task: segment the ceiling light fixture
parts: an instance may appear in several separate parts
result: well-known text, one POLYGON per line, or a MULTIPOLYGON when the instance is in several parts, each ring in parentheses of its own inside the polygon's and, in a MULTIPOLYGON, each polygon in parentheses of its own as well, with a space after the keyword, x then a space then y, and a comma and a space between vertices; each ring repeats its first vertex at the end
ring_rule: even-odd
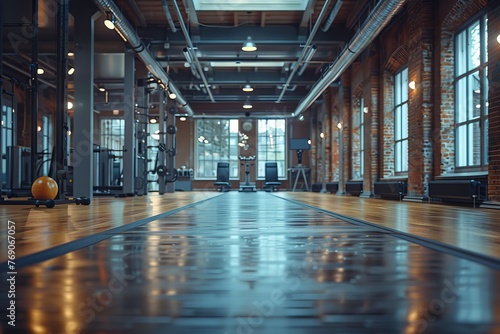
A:
POLYGON ((171 100, 173 100, 177 98, 177 95, 174 93, 170 91, 168 91, 168 95, 171 100))
POLYGON ((115 29, 115 19, 114 15, 110 12, 107 12, 106 14, 106 18, 104 22, 104 24, 107 28, 111 30, 115 29))
POLYGON ((253 107, 251 103, 250 102, 249 98, 247 98, 243 106, 244 109, 251 109, 253 107))
POLYGON ((244 92, 252 92, 254 89, 251 85, 247 83, 242 89, 244 92))
POLYGON ((245 42, 243 43, 242 50, 248 52, 252 52, 257 50, 256 44, 253 41, 251 37, 252 36, 248 36, 245 42))

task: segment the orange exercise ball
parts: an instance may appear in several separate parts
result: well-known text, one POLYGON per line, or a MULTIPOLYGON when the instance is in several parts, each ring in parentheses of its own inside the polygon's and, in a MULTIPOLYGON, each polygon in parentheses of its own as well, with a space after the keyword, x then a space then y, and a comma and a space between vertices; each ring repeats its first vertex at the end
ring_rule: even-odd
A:
POLYGON ((43 176, 36 179, 33 183, 31 189, 32 194, 34 199, 47 200, 51 200, 55 199, 58 193, 58 187, 57 182, 53 179, 47 176, 43 176))

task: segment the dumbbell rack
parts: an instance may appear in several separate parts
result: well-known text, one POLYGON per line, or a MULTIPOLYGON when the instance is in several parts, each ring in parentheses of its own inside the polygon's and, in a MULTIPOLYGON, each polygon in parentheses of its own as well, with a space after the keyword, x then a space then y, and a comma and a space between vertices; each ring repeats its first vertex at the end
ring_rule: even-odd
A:
POLYGON ((240 183, 240 187, 239 192, 248 191, 255 192, 256 190, 256 185, 254 182, 250 182, 250 166, 254 164, 249 163, 251 162, 249 161, 253 161, 257 158, 254 156, 241 156, 240 155, 239 160, 245 162, 240 165, 245 165, 245 181, 244 183, 240 183))

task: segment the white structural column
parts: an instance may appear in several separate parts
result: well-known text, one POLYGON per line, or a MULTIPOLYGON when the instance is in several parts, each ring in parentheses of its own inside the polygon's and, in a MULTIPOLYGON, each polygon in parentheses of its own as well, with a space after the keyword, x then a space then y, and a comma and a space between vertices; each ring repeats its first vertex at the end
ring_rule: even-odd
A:
POLYGON ((74 96, 74 104, 73 147, 74 149, 72 158, 73 170, 73 197, 87 197, 92 200, 93 190, 93 172, 94 168, 93 163, 94 124, 94 20, 102 14, 90 6, 86 0, 75 0, 72 6, 76 6, 79 15, 75 16, 74 43, 75 47, 74 52, 74 85, 75 89, 74 96))

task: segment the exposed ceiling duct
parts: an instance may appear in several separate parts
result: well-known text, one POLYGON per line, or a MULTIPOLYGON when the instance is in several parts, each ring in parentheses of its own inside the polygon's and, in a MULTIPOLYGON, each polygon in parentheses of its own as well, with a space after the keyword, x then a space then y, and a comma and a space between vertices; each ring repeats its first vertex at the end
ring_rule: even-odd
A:
POLYGON ((174 5, 176 10, 176 13, 179 19, 180 25, 186 40, 188 44, 188 52, 191 51, 192 63, 197 67, 197 72, 200 76, 202 80, 211 101, 215 102, 214 98, 201 65, 197 56, 194 50, 194 46, 190 37, 183 19, 182 14, 178 6, 176 1, 174 1, 174 5))
POLYGON ((321 27, 322 31, 327 32, 337 15, 343 3, 343 1, 341 0, 337 0, 337 1, 331 11, 329 16, 325 22, 322 28, 321 27))
POLYGON ((173 21, 170 11, 168 7, 167 0, 162 0, 162 3, 166 18, 171 29, 174 34, 177 30, 173 21))
POLYGON ((330 67, 324 75, 310 90, 308 94, 301 100, 293 114, 294 118, 298 116, 313 104, 315 100, 319 98, 322 93, 336 80, 357 57, 374 39, 400 9, 405 4, 406 0, 387 0, 379 3, 370 14, 365 23, 358 31, 351 41, 345 47, 337 59, 330 67))
POLYGON ((193 116, 193 111, 183 96, 181 92, 171 80, 163 68, 155 59, 148 49, 145 46, 140 38, 121 12, 115 3, 111 0, 94 0, 99 9, 105 14, 109 11, 115 18, 115 27, 128 41, 146 67, 155 77, 163 82, 163 84, 167 86, 171 92, 176 94, 176 100, 185 110, 189 116, 193 116))
MULTIPOLYGON (((276 102, 280 103, 286 91, 286 89, 290 84, 294 76, 302 62, 306 54, 306 53, 310 52, 310 46, 316 33, 320 26, 324 16, 325 16, 327 9, 330 3, 330 0, 326 0, 313 28, 309 35, 309 36, 302 51, 285 84, 281 93, 276 102)), ((308 66, 305 63, 304 66, 308 66)))

